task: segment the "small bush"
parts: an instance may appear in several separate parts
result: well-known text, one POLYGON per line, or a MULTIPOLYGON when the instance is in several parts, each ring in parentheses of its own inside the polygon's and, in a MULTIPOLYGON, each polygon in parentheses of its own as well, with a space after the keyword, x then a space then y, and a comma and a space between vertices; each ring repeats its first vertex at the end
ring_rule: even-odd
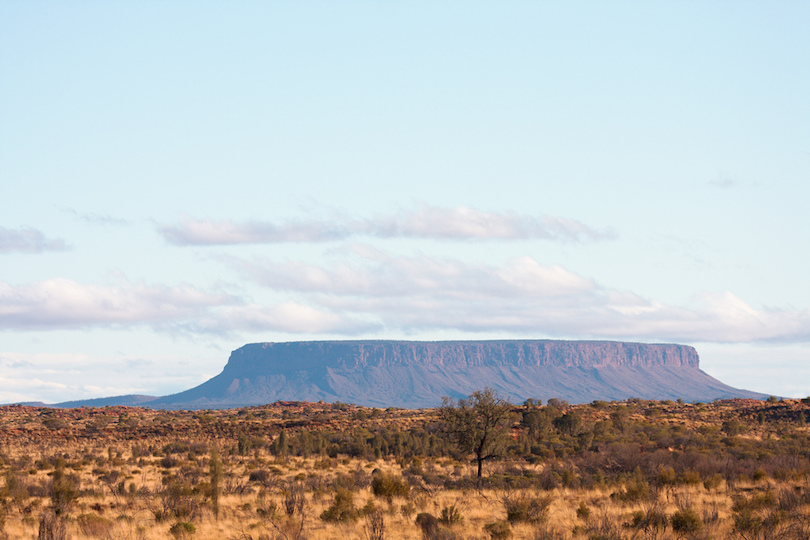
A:
POLYGON ((423 538, 433 538, 435 532, 438 528, 439 524, 438 519, 430 513, 419 513, 415 520, 416 525, 419 527, 423 534, 423 538))
POLYGON ((502 521, 498 521, 484 525, 484 529, 490 536, 491 540, 506 540, 512 536, 512 531, 508 522, 502 521))
POLYGON ((555 528, 546 525, 542 525, 538 527, 535 533, 533 540, 568 540, 569 536, 563 532, 555 528))
POLYGON ((415 522, 422 532, 422 540, 456 540, 456 535, 450 530, 440 526, 439 521, 436 517, 428 513, 421 513, 417 515, 415 522))
POLYGON ((366 540, 384 540, 385 536, 385 523, 382 510, 375 510, 365 515, 365 522, 364 531, 366 540))
POLYGON ((670 519, 672 530, 681 537, 694 534, 701 530, 703 524, 697 513, 692 508, 682 508, 674 513, 670 519))
POLYGON ((176 522, 170 527, 169 532, 174 538, 181 539, 189 538, 196 532, 196 528, 192 523, 188 522, 176 522))
POLYGON ((449 526, 457 525, 462 523, 464 519, 460 512, 455 505, 445 506, 442 510, 441 515, 438 519, 439 522, 444 525, 449 526))
POLYGON ((110 531, 112 527, 112 521, 95 514, 82 514, 76 517, 77 524, 82 534, 95 538, 106 538, 110 535, 110 531))
POLYGON ((691 470, 687 470, 682 473, 679 477, 679 482, 686 485, 699 485, 702 480, 701 476, 698 472, 691 470))
POLYGON ((332 522, 341 522, 356 521, 358 517, 358 513, 355 507, 352 492, 340 487, 335 493, 332 503, 320 516, 323 521, 332 522))
POLYGON ((646 536, 651 538, 655 537, 666 529, 669 521, 665 513, 656 505, 653 505, 645 511, 639 510, 634 512, 628 526, 638 530, 644 532, 646 536))
POLYGON ((503 500, 507 516, 507 520, 511 523, 519 522, 538 523, 545 521, 547 517, 549 507, 552 501, 552 497, 531 497, 524 493, 517 496, 508 497, 503 500))
POLYGON ((395 497, 400 497, 404 498, 408 496, 410 492, 410 486, 405 479, 390 474, 382 473, 375 474, 371 484, 373 494, 377 497, 384 498, 390 501, 395 497))
POLYGON ((67 540, 67 528, 64 518, 57 515, 51 512, 45 512, 41 518, 39 524, 37 540, 67 540))
POLYGON ((703 483, 704 487, 707 491, 716 490, 720 487, 723 481, 723 477, 721 474, 717 473, 705 479, 703 483))

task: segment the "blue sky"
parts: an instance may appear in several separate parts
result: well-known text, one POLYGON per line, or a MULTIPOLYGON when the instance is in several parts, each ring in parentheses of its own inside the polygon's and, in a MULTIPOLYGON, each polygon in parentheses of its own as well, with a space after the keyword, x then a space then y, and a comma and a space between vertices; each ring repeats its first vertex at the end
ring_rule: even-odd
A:
POLYGON ((810 73, 806 68, 810 6, 803 2, 545 2, 174 2, 5 2, 0 5, 0 401, 56 401, 130 393, 164 394, 189 388, 220 372, 230 351, 248 342, 346 338, 457 339, 512 338, 606 339, 689 343, 699 350, 703 370, 734 386, 785 396, 810 396, 810 288, 806 284, 810 238, 810 73))

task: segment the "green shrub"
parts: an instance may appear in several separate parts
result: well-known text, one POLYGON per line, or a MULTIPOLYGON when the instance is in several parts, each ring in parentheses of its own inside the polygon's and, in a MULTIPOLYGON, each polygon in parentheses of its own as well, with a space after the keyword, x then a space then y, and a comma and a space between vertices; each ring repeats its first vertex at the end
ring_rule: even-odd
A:
POLYGON ((444 525, 449 526, 457 525, 462 523, 464 519, 460 512, 455 505, 445 506, 442 510, 441 515, 437 520, 444 525))
POLYGON ((484 529, 490 536, 491 540, 506 540, 512 536, 512 531, 508 522, 502 521, 498 521, 484 525, 484 529))
POLYGON ((440 526, 439 521, 436 517, 428 513, 421 513, 417 515, 415 522, 422 532, 422 540, 457 540, 455 534, 450 530, 440 526))
POLYGON ((701 530, 703 524, 700 518, 694 510, 690 508, 682 508, 673 514, 670 519, 672 530, 680 536, 691 535, 701 530))
POLYGON ((711 476, 704 480, 703 485, 704 483, 704 487, 707 491, 714 490, 719 488, 723 481, 723 476, 718 473, 711 476))
POLYGON ((188 522, 176 522, 170 527, 169 532, 174 538, 181 539, 189 538, 191 536, 196 532, 196 528, 192 523, 188 522))
POLYGON ((752 480, 756 482, 759 482, 764 480, 767 479, 768 475, 766 471, 762 468, 758 468, 753 474, 752 476, 752 480))
POLYGON ((646 536, 651 538, 655 537, 666 529, 669 521, 666 515, 657 505, 653 504, 647 511, 638 510, 633 513, 630 522, 628 526, 638 530, 644 532, 646 536))
POLYGON ((353 493, 347 489, 339 488, 335 493, 332 503, 320 516, 323 521, 332 522, 341 522, 356 521, 359 516, 354 504, 353 493))
POLYGON ((686 485, 696 485, 700 484, 702 480, 701 475, 697 472, 693 470, 686 470, 681 474, 679 478, 679 482, 686 485))
POLYGON ((402 477, 384 473, 375 474, 371 484, 373 494, 377 497, 384 498, 390 501, 395 497, 400 497, 404 498, 408 496, 410 492, 410 485, 402 477))

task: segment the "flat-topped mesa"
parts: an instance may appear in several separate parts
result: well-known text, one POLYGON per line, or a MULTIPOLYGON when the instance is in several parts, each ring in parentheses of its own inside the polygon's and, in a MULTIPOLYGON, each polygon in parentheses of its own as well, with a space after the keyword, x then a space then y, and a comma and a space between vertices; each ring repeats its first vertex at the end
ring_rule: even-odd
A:
POLYGON ((477 367, 641 367, 700 368, 697 350, 690 346, 673 344, 654 344, 599 341, 521 340, 462 341, 317 341, 249 344, 233 351, 224 371, 241 373, 306 371, 328 369, 360 369, 375 367, 419 366, 424 368, 465 369, 477 367))

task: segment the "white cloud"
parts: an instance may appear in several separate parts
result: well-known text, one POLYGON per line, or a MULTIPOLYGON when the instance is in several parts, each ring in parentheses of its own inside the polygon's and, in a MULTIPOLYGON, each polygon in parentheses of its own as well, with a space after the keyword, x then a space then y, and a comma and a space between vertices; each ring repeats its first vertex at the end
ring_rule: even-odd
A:
POLYGON ((341 240, 356 236, 366 236, 382 238, 410 238, 456 240, 485 239, 542 239, 568 241, 597 240, 611 237, 612 233, 596 230, 575 220, 545 216, 536 216, 504 212, 486 212, 466 207, 446 208, 424 205, 413 211, 402 211, 396 214, 365 219, 354 219, 339 216, 328 221, 304 220, 286 223, 256 222, 238 223, 226 220, 221 221, 186 219, 180 224, 162 227, 159 231, 168 242, 177 245, 217 245, 295 242, 319 242, 341 240))
POLYGON ((556 265, 543 265, 529 257, 514 258, 499 266, 469 264, 458 260, 431 258, 423 255, 408 257, 387 255, 375 250, 354 250, 355 259, 326 267, 302 262, 285 262, 231 260, 233 264, 255 282, 274 290, 295 293, 309 305, 318 305, 332 313, 343 313, 362 320, 375 321, 385 330, 412 333, 427 331, 504 332, 535 336, 682 341, 687 342, 800 342, 810 340, 810 311, 754 308, 730 293, 702 295, 686 306, 669 305, 628 292, 609 289, 556 265))
POLYGON ((131 283, 114 286, 81 284, 68 279, 57 278, 46 281, 16 286, 0 281, 0 330, 37 330, 82 329, 97 327, 128 327, 145 325, 161 331, 177 333, 204 333, 225 334, 244 331, 281 331, 295 333, 337 332, 353 334, 371 329, 374 325, 358 321, 344 315, 309 306, 300 302, 288 302, 267 306, 246 303, 242 299, 222 293, 211 293, 186 285, 172 287, 131 283))
POLYGON ((54 403, 71 400, 130 394, 156 394, 182 390, 202 381, 199 373, 181 364, 188 359, 165 356, 153 358, 162 368, 145 370, 139 367, 132 367, 132 362, 138 362, 140 358, 119 354, 104 354, 98 355, 67 353, 36 353, 0 352, 0 403, 12 403, 41 400, 47 403, 54 403))
POLYGON ((354 336, 433 332, 504 333, 523 336, 545 337, 660 340, 686 342, 810 342, 810 311, 755 308, 729 292, 701 295, 686 305, 670 305, 625 291, 611 289, 557 265, 544 265, 530 257, 518 257, 497 265, 474 264, 450 258, 393 255, 359 245, 342 255, 340 262, 328 266, 301 262, 229 259, 230 263, 252 281, 273 291, 281 299, 267 303, 185 285, 167 286, 122 281, 115 285, 88 285, 61 278, 21 285, 0 282, 0 330, 44 330, 147 327, 157 331, 183 335, 277 332, 305 334, 354 336))
POLYGON ((521 239, 592 240, 605 238, 610 234, 597 231, 577 221, 549 216, 535 216, 519 214, 512 212, 486 212, 462 206, 455 208, 446 208, 424 205, 415 211, 401 212, 391 217, 380 217, 365 221, 360 230, 372 236, 391 237, 458 239, 521 239))
POLYGON ((366 322, 329 311, 321 310, 296 302, 285 302, 274 306, 251 305, 230 307, 223 310, 217 323, 219 328, 242 331, 265 331, 269 330, 293 333, 337 333, 347 335, 353 335, 380 330, 380 324, 366 322))
POLYGON ((358 251, 361 260, 353 264, 337 263, 327 268, 302 262, 275 263, 270 261, 248 261, 232 259, 232 263, 258 284, 277 290, 375 298, 421 294, 437 298, 475 299, 481 297, 487 298, 562 297, 574 294, 586 294, 595 288, 594 283, 559 266, 543 266, 528 257, 513 259, 503 267, 475 266, 451 259, 437 259, 422 255, 411 257, 394 257, 375 251, 358 251))
POLYGON ((25 253, 41 253, 47 251, 57 251, 66 250, 67 246, 63 239, 49 239, 45 237, 43 233, 33 228, 11 229, 0 227, 0 253, 20 252, 25 253))
POLYGON ((214 306, 232 303, 236 300, 223 294, 211 294, 186 285, 174 287, 128 284, 121 286, 86 285, 62 278, 55 278, 49 280, 16 286, 0 281, 0 329, 15 329, 81 328, 90 326, 141 323, 154 324, 186 318, 214 306))

